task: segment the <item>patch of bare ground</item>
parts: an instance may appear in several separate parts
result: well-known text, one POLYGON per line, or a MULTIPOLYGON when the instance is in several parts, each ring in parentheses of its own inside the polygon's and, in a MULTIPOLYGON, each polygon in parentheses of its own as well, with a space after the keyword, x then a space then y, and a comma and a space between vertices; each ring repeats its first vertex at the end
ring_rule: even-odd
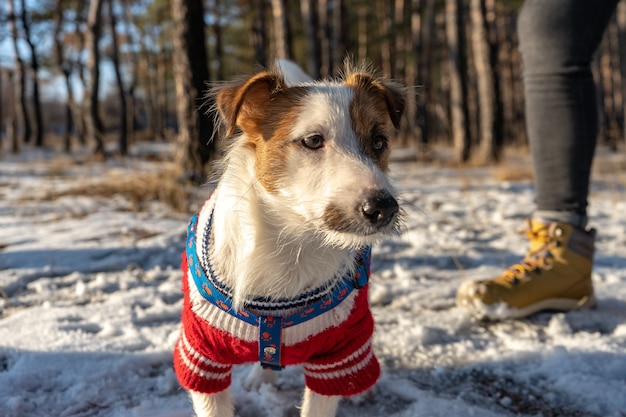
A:
POLYGON ((516 382, 513 378, 500 376, 482 372, 472 373, 472 377, 476 391, 497 400, 499 405, 503 408, 511 412, 532 415, 541 415, 545 417, 601 417, 600 415, 586 411, 578 410, 569 406, 556 404, 549 400, 546 393, 536 389, 529 390, 529 388, 516 382))

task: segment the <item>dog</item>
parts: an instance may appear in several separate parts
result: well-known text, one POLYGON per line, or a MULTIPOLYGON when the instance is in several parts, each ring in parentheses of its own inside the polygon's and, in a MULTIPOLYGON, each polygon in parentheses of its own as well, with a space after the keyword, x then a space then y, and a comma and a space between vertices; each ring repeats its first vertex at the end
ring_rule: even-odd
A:
POLYGON ((388 176, 390 140, 399 127, 405 104, 405 89, 398 84, 375 76, 371 71, 347 64, 342 76, 335 80, 313 81, 293 64, 283 62, 273 69, 218 86, 212 91, 229 146, 220 163, 220 174, 212 194, 189 224, 187 244, 182 263, 184 296, 181 333, 174 351, 174 367, 181 385, 189 391, 197 417, 233 417, 234 411, 228 389, 233 365, 260 361, 252 376, 272 381, 276 371, 288 365, 303 364, 306 385, 301 412, 301 417, 334 417, 341 397, 359 394, 373 387, 381 372, 371 345, 374 324, 367 297, 371 245, 386 236, 399 233, 402 214, 388 176))

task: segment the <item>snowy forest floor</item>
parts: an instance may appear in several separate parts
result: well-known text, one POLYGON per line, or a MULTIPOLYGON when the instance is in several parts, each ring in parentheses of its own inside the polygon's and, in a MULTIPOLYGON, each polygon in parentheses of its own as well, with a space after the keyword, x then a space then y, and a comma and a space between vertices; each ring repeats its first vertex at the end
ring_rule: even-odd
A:
MULTIPOLYGON (((491 323, 476 321, 455 305, 455 291, 463 280, 491 277, 522 257, 528 243, 514 231, 523 227, 533 207, 532 183, 523 177, 502 182, 497 168, 454 168, 410 162, 392 164, 392 172, 406 212, 406 233, 374 247, 371 302, 376 322, 375 350, 384 370, 374 394, 341 402, 338 417, 408 417, 503 416, 626 417, 626 174, 623 157, 600 152, 595 164, 591 196, 590 225, 598 230, 593 278, 598 302, 596 309, 566 313, 541 313, 524 320, 491 323)), ((142 416, 191 416, 191 405, 173 374, 171 353, 178 334, 181 300, 179 263, 189 216, 208 193, 206 188, 168 197, 172 200, 190 198, 189 210, 175 210, 149 193, 139 197, 133 193, 144 181, 167 180, 169 146, 146 144, 135 147, 131 158, 89 163, 50 152, 27 151, 17 156, 0 155, 0 416, 142 416), (120 190, 127 181, 129 185, 119 193, 103 185, 117 184, 120 190)), ((235 369, 232 391, 238 417, 296 416, 304 381, 300 367, 284 369, 276 386, 263 385, 258 389, 246 391, 241 381, 251 365, 235 369)), ((507 172, 529 172, 529 158, 522 155, 510 161, 507 172)))

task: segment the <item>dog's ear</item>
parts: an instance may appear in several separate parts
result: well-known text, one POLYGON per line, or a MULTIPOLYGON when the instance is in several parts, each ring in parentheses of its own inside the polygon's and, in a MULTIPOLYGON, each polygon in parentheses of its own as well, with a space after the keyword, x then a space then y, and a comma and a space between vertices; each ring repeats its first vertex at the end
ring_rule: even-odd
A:
POLYGON ((404 112, 406 105, 406 90, 401 85, 390 81, 377 78, 365 72, 356 72, 349 75, 346 80, 346 84, 350 85, 356 88, 362 88, 380 98, 385 102, 390 118, 396 130, 400 127, 401 118, 404 112))
POLYGON ((273 96, 285 88, 285 83, 283 77, 275 73, 264 71, 242 81, 241 80, 219 88, 216 94, 216 104, 225 125, 227 135, 232 134, 238 126, 245 132, 255 127, 265 117, 264 113, 267 108, 268 103, 273 96))

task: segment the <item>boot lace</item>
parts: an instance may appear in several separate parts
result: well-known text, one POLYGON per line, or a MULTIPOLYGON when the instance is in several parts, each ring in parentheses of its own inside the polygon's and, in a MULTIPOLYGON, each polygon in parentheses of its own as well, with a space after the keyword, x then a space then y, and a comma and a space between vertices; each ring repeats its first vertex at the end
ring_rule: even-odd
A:
POLYGON ((541 273, 542 270, 548 270, 552 268, 554 257, 552 251, 559 243, 554 236, 546 232, 549 226, 545 225, 533 230, 531 221, 529 218, 527 230, 521 230, 517 232, 524 235, 530 240, 536 242, 540 242, 541 246, 536 250, 531 252, 529 251, 521 262, 510 267, 504 272, 503 277, 512 284, 516 284, 522 281, 530 279, 529 272, 541 273))

